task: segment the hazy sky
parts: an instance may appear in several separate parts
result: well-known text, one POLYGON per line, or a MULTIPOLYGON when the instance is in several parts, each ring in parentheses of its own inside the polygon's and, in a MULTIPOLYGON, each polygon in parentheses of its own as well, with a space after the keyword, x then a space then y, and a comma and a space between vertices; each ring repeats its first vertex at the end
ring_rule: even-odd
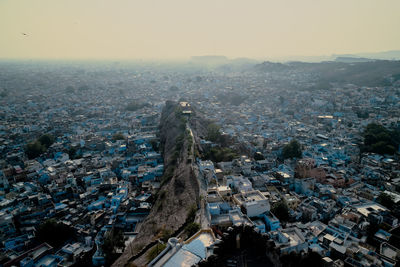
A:
POLYGON ((336 53, 374 52, 400 49, 400 0, 199 0, 0 0, 0 58, 183 58, 198 55, 223 55, 231 57, 269 58, 296 55, 329 55, 336 53))

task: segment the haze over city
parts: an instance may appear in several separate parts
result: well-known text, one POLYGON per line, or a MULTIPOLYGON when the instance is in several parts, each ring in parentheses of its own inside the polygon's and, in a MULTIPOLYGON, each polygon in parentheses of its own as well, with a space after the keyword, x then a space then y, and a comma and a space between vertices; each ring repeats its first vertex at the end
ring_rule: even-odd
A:
POLYGON ((0 0, 0 267, 222 267, 398 267, 400 261, 400 0, 106 0, 0 0))
POLYGON ((280 1, 262 0, 241 1, 235 0, 216 0, 187 1, 183 0, 149 1, 64 0, 60 1, 46 0, 29 1, 25 0, 1 0, 0 5, 0 58, 67 59, 185 59, 192 56, 215 55, 223 55, 231 58, 244 57, 263 59, 291 58, 293 56, 325 56, 333 54, 347 54, 365 52, 379 52, 400 49, 400 18, 398 14, 400 2, 396 0, 337 0, 333 1, 295 0, 280 1))

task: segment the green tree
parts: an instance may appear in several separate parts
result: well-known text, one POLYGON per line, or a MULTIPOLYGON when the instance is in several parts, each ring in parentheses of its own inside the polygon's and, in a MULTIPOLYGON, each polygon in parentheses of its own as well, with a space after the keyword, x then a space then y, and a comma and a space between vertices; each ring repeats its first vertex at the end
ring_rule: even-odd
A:
POLYGON ((282 155, 284 159, 291 158, 301 158, 302 156, 302 150, 301 145, 298 141, 293 139, 290 143, 284 146, 282 151, 282 155))
POLYGON ((64 223, 58 222, 54 219, 49 219, 44 222, 37 227, 36 232, 36 237, 38 241, 43 242, 47 242, 52 246, 56 248, 62 246, 66 241, 75 238, 75 233, 74 229, 64 223))
POLYGON ((135 100, 130 101, 126 107, 126 110, 131 111, 135 111, 147 106, 149 106, 149 104, 147 103, 140 103, 135 100))
POLYGON ((5 97, 8 95, 8 91, 4 90, 0 93, 0 97, 4 98, 5 97))
POLYGON ((391 210, 392 209, 394 208, 395 204, 395 203, 392 196, 386 193, 383 192, 378 196, 377 201, 378 203, 382 205, 391 210))
POLYGON ((197 209, 196 205, 193 205, 189 208, 186 221, 189 222, 193 222, 195 220, 196 212, 197 214, 197 209))
POLYGON ((324 263, 320 254, 317 253, 309 250, 308 253, 307 253, 303 255, 295 253, 294 251, 289 254, 285 254, 280 257, 280 260, 283 266, 292 267, 299 267, 320 266, 324 266, 324 263))
POLYGON ((207 126, 207 134, 206 139, 213 142, 219 142, 221 138, 220 128, 217 124, 211 123, 207 126))
POLYGON ((160 147, 160 143, 156 140, 150 140, 149 142, 152 147, 154 151, 159 151, 160 147))
POLYGON ((256 232, 253 227, 247 226, 235 226, 223 235, 219 244, 214 250, 214 255, 198 263, 198 266, 205 267, 216 266, 214 267, 225 266, 228 259, 234 258, 244 252, 252 259, 252 264, 255 266, 274 266, 266 256, 266 252, 272 252, 272 248, 268 236, 256 232))
POLYGON ((203 160, 204 159, 212 160, 214 162, 230 161, 238 157, 238 155, 232 149, 225 147, 212 147, 212 148, 205 152, 203 160))
POLYGON ((265 158, 261 152, 255 152, 254 154, 254 158, 256 161, 260 160, 264 160, 265 158))
POLYGON ((114 141, 120 140, 124 140, 125 138, 125 136, 121 133, 115 133, 112 138, 113 138, 114 141))
POLYGON ((125 246, 125 241, 122 230, 120 230, 112 229, 112 230, 106 233, 104 237, 104 243, 103 241, 102 249, 106 256, 106 265, 109 266, 115 261, 118 256, 117 255, 117 249, 123 249, 125 246))
POLYGON ((33 141, 35 142, 28 143, 25 149, 25 153, 26 153, 29 159, 33 159, 39 156, 46 151, 46 147, 38 141, 33 141))
POLYGON ((67 152, 69 156, 70 159, 75 159, 77 151, 77 148, 72 146, 68 149, 68 152, 67 152))
POLYGON ((54 143, 55 139, 52 135, 48 134, 43 134, 45 135, 40 136, 38 140, 40 143, 46 147, 46 149, 48 148, 54 143))
POLYGON ((357 111, 356 113, 358 118, 366 119, 370 116, 369 115, 368 111, 357 111))
POLYGON ((148 262, 152 261, 153 259, 157 257, 157 255, 161 253, 166 247, 166 245, 165 243, 161 244, 162 243, 157 243, 156 245, 152 247, 147 255, 147 258, 148 262))
POLYGON ((189 223, 185 228, 186 233, 187 231, 188 237, 190 237, 200 230, 200 225, 198 223, 193 222, 189 223))
POLYGON ((380 154, 393 154, 396 152, 396 148, 398 148, 400 144, 400 130, 388 130, 383 126, 379 124, 373 123, 368 124, 363 133, 364 141, 364 145, 362 148, 363 151, 368 152, 372 152, 380 154))
POLYGON ((271 210, 272 213, 280 220, 285 222, 289 220, 289 209, 287 205, 286 201, 282 200, 274 204, 271 210))

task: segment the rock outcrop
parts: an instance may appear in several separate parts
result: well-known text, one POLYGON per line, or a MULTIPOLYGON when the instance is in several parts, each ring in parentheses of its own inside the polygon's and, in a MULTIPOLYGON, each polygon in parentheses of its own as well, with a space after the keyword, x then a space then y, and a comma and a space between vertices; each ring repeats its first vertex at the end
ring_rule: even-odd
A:
POLYGON ((138 234, 136 238, 125 250, 123 254, 112 266, 127 266, 130 262, 137 266, 144 266, 147 262, 142 255, 145 249, 149 248, 153 242, 160 238, 165 239, 169 236, 175 234, 185 224, 190 212, 197 209, 199 201, 199 188, 197 180, 193 173, 192 169, 191 160, 188 160, 192 144, 187 127, 187 117, 183 114, 181 106, 177 102, 167 101, 162 113, 160 125, 160 136, 163 152, 165 171, 161 181, 161 187, 158 193, 153 207, 149 215, 143 222, 138 225, 137 230, 138 234))

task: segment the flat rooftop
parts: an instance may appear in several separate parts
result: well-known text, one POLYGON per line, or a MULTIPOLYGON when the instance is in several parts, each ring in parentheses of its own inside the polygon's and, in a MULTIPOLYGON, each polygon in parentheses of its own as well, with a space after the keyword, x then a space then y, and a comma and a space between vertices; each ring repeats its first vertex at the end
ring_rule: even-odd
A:
POLYGON ((288 229, 287 231, 286 228, 284 232, 281 233, 285 236, 285 237, 289 239, 289 242, 291 246, 295 246, 304 242, 304 237, 296 231, 292 229, 288 229))
POLYGON ((215 240, 212 234, 206 231, 203 231, 197 234, 196 234, 186 242, 181 248, 177 247, 172 248, 169 252, 162 257, 154 266, 173 267, 179 266, 184 267, 190 267, 197 264, 200 261, 208 257, 207 247, 213 244, 215 240))
POLYGON ((238 201, 243 202, 241 203, 246 202, 261 201, 266 200, 266 198, 260 191, 256 190, 255 191, 245 192, 240 194, 236 194, 235 197, 238 201))
POLYGON ((357 210, 357 211, 366 217, 368 217, 368 214, 372 212, 388 211, 387 210, 387 209, 380 205, 375 203, 371 203, 367 204, 357 205, 355 206, 357 210))

